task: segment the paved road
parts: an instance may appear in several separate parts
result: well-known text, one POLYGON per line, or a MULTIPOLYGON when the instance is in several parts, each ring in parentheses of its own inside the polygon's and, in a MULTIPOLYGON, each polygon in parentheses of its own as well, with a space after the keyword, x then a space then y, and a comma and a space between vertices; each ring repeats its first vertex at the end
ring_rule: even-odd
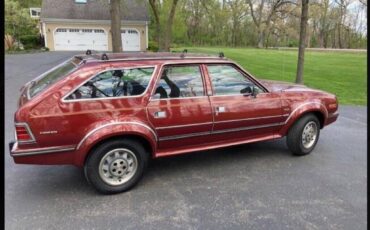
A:
MULTIPOLYGON (((292 157, 285 144, 285 139, 197 153, 181 156, 154 160, 142 181, 131 191, 123 194, 104 196, 97 194, 85 181, 82 170, 69 166, 15 165, 5 148, 5 229, 275 229, 366 229, 367 205, 366 191, 367 179, 367 145, 366 141, 367 129, 367 120, 366 107, 340 106, 340 117, 337 122, 322 131, 318 145, 312 154, 304 157, 292 157)), ((13 114, 15 110, 20 86, 37 75, 63 60, 71 54, 67 52, 51 52, 45 53, 5 56, 5 66, 5 121, 6 143, 13 137, 13 114)))

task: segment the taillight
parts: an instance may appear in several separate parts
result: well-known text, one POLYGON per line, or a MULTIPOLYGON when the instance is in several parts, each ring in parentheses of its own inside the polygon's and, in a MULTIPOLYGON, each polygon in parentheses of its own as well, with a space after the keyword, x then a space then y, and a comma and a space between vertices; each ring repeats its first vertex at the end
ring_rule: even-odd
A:
POLYGON ((21 143, 26 143, 35 142, 35 139, 29 127, 26 123, 17 123, 16 125, 15 123, 16 137, 18 142, 21 143))

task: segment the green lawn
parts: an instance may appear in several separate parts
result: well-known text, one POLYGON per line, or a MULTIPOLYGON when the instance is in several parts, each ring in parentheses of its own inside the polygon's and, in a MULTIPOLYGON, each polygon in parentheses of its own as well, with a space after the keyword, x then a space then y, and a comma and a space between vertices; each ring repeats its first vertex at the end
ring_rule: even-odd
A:
MULTIPOLYGON (((306 51, 305 57, 304 78, 304 84, 310 87, 327 91, 337 95, 340 104, 348 104, 363 105, 367 104, 367 60, 366 62, 367 53, 358 53, 319 51, 306 51)), ((202 47, 185 47, 174 49, 176 51, 181 51, 188 48, 188 52, 205 53, 213 53, 224 52, 225 56, 235 61, 252 74, 258 78, 294 82, 296 73, 297 58, 298 52, 290 50, 272 50, 248 48, 226 48, 212 47, 208 48, 202 47)))

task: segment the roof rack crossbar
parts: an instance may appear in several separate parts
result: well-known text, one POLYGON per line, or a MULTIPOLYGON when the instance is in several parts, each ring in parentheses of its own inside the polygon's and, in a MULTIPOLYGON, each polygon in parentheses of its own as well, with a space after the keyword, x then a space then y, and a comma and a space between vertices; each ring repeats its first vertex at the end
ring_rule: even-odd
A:
POLYGON ((103 53, 101 57, 101 60, 109 60, 108 55, 105 53, 103 53))

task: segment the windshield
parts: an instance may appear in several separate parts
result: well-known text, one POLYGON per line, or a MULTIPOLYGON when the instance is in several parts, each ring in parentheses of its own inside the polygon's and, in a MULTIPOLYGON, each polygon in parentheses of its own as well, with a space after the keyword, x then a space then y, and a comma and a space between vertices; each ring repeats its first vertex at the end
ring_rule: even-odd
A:
POLYGON ((73 71, 76 67, 76 62, 75 58, 73 58, 57 66, 38 77, 37 79, 31 82, 29 90, 29 97, 31 98, 37 94, 41 92, 49 86, 68 74, 69 73, 73 71))

